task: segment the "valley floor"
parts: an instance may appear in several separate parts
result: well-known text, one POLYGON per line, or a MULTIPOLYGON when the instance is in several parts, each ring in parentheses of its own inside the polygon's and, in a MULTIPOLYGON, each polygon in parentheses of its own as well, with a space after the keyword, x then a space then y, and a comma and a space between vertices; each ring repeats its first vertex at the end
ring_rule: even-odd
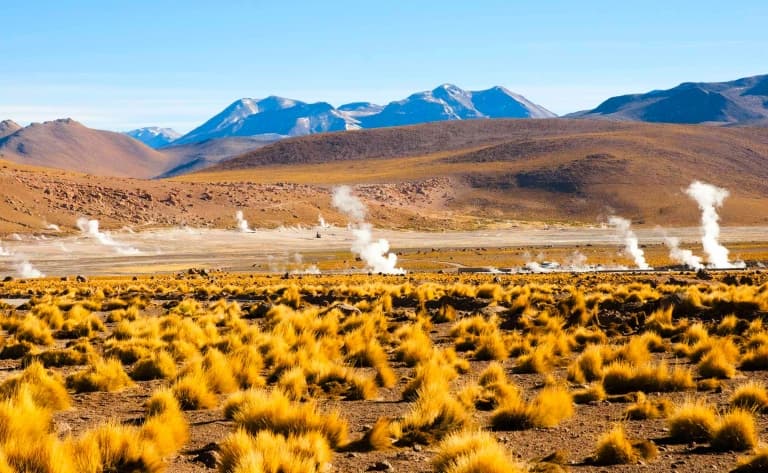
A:
MULTIPOLYGON (((110 232, 107 245, 92 236, 47 237, 20 235, 2 242, 6 252, 13 255, 0 256, 0 275, 18 276, 18 266, 26 261, 47 276, 58 276, 81 274, 98 275, 159 273, 179 271, 194 267, 231 271, 286 272, 306 273, 311 271, 336 272, 363 271, 365 267, 350 250, 354 239, 350 230, 338 227, 320 228, 293 227, 249 232, 182 228, 135 232, 110 232)), ((616 268, 632 268, 633 262, 623 254, 623 244, 611 227, 562 227, 552 226, 545 228, 512 227, 477 231, 420 232, 416 231, 373 230, 373 239, 387 238, 392 252, 398 254, 398 265, 408 271, 453 271, 463 267, 490 266, 498 268, 519 267, 531 262, 555 261, 563 265, 600 265, 616 268)), ((638 229, 636 233, 651 266, 664 266, 673 264, 663 243, 665 234, 678 237, 684 246, 701 255, 699 227, 684 227, 668 229, 638 229)), ((722 241, 731 248, 731 259, 757 262, 768 259, 768 227, 727 227, 722 229, 722 241)))

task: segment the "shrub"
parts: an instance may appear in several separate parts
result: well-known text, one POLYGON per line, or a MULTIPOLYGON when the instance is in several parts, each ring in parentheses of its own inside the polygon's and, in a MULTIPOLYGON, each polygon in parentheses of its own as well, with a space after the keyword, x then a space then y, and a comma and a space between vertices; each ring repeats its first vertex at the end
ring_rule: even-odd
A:
POLYGON ((459 402, 449 395, 447 391, 436 385, 431 385, 426 387, 421 391, 412 409, 407 413, 399 424, 400 433, 397 445, 429 444, 435 440, 439 440, 449 434, 471 426, 472 422, 470 412, 459 402))
POLYGON ((0 384, 0 398, 5 400, 14 398, 18 395, 20 390, 26 390, 37 405, 43 407, 54 410, 60 410, 67 409, 70 405, 70 398, 61 380, 57 375, 48 373, 40 363, 35 362, 30 365, 20 374, 10 378, 0 384))
POLYGON ((639 460, 639 456, 632 446, 632 443, 626 438, 624 429, 621 425, 617 425, 613 429, 606 433, 602 434, 598 440, 594 457, 594 463, 600 465, 634 464, 639 460))
POLYGON ((717 425, 717 416, 712 406, 699 400, 695 401, 688 400, 674 410, 667 420, 670 438, 675 441, 684 442, 710 440, 717 425))
POLYGON ((624 362, 615 362, 604 369, 603 386, 608 394, 623 394, 636 391, 651 392, 661 392, 680 391, 693 388, 695 384, 689 370, 678 368, 670 371, 665 363, 654 365, 650 364, 637 366, 628 364, 624 362))
POLYGON ((727 348, 722 344, 716 344, 700 361, 698 367, 698 371, 701 376, 707 378, 731 378, 735 375, 736 371, 734 363, 735 359, 738 355, 738 350, 734 347, 727 348))
POLYGON ((318 413, 313 403, 298 404, 291 401, 279 390, 273 390, 268 393, 256 391, 232 414, 235 424, 254 435, 262 430, 269 430, 277 434, 290 435, 298 435, 313 432, 318 432, 324 436, 332 447, 336 448, 347 442, 347 422, 336 412, 324 415, 318 413))
POLYGON ((194 372, 184 376, 176 381, 171 388, 174 395, 183 410, 188 410, 211 409, 217 406, 218 400, 214 393, 212 393, 207 384, 205 377, 199 372, 194 372))
POLYGON ((103 391, 116 391, 124 388, 132 384, 130 377, 126 374, 120 361, 113 358, 107 360, 99 359, 95 361, 92 366, 78 373, 73 374, 67 377, 67 386, 73 389, 78 393, 84 392, 103 391))
POLYGON ((768 448, 764 447, 756 451, 754 455, 750 457, 740 459, 736 467, 730 471, 733 473, 762 473, 768 470, 768 448))
POLYGON ((491 424, 495 430, 520 430, 535 427, 553 427, 573 415, 573 404, 571 396, 563 387, 551 386, 543 389, 539 395, 530 403, 518 398, 499 407, 492 415, 491 424))
POLYGON ((711 440, 711 445, 714 450, 721 451, 743 451, 751 449, 757 446, 758 440, 756 432, 754 418, 752 414, 743 410, 737 409, 726 414, 717 425, 713 432, 711 440))
POLYGON ((625 417, 631 420, 640 420, 666 418, 672 410, 672 403, 667 399, 661 398, 654 401, 648 399, 644 393, 639 392, 636 402, 625 410, 625 417))
POLYGON ((606 394, 602 384, 597 383, 587 387, 573 391, 572 395, 573 401, 577 404, 585 404, 605 400, 606 394))
POLYGON ((738 387, 730 398, 730 404, 735 407, 755 411, 760 411, 768 409, 768 392, 761 382, 751 381, 738 387))
POLYGON ((498 473, 521 473, 527 470, 512 462, 505 450, 490 433, 471 430, 449 434, 437 447, 437 453, 431 462, 436 473, 468 473, 475 472, 498 473))
POLYGON ((252 436, 244 430, 240 429, 231 434, 221 442, 219 472, 224 473, 255 472, 273 473, 292 472, 314 473, 326 471, 331 458, 331 452, 326 439, 319 432, 311 432, 285 435, 268 431, 261 431, 252 436))
POLYGON ((131 371, 130 376, 133 380, 142 381, 157 379, 168 379, 174 377, 177 371, 176 363, 170 355, 166 352, 162 350, 147 357, 143 358, 135 363, 131 371))

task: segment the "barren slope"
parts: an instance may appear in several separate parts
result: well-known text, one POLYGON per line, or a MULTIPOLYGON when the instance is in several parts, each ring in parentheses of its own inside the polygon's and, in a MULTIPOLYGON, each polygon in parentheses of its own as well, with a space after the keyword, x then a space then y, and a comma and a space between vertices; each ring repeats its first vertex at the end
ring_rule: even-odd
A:
POLYGON ((758 128, 728 128, 560 119, 556 120, 500 120, 439 123, 420 126, 311 136, 280 142, 223 163, 204 172, 179 178, 191 182, 229 182, 352 183, 415 182, 435 178, 450 182, 449 190, 435 210, 456 215, 472 215, 487 218, 510 218, 594 222, 613 212, 631 217, 637 221, 664 224, 693 224, 697 217, 696 208, 682 190, 695 178, 728 188, 733 195, 727 202, 728 217, 739 223, 762 223, 768 218, 768 129, 758 128))
POLYGON ((319 212, 328 220, 343 226, 347 220, 331 207, 332 186, 351 183, 369 209, 370 222, 388 228, 464 229, 503 224, 510 220, 598 224, 613 212, 647 225, 697 225, 700 211, 682 190, 694 179, 701 179, 727 188, 732 192, 721 212, 724 225, 765 225, 768 219, 768 129, 722 128, 576 120, 494 121, 482 120, 307 137, 279 142, 232 161, 256 167, 186 175, 168 180, 101 178, 51 170, 32 169, 7 162, 0 170, 0 232, 40 231, 50 222, 72 231, 76 218, 85 215, 103 220, 104 227, 189 225, 233 228, 235 209, 243 209, 252 226, 269 227, 316 224, 319 212))
POLYGON ((164 155, 123 134, 90 129, 71 119, 64 119, 40 124, 36 123, 0 139, 0 158, 27 165, 42 166, 81 172, 102 176, 115 176, 149 178, 164 172, 169 167, 169 159, 164 155))

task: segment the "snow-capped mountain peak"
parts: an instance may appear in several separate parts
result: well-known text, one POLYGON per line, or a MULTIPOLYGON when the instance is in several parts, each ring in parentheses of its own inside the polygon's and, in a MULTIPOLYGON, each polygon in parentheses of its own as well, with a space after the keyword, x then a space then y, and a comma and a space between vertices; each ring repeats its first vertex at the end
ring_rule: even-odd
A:
POLYGON ((296 136, 324 132, 416 124, 435 121, 486 118, 547 118, 555 115, 530 101, 501 87, 476 92, 464 90, 454 84, 446 83, 431 90, 415 93, 402 100, 391 102, 385 106, 364 102, 349 103, 336 108, 325 102, 308 103, 276 96, 269 96, 260 100, 244 98, 234 102, 220 113, 178 140, 176 145, 230 136, 256 136, 270 133, 288 136, 296 136))
POLYGON ((153 148, 160 148, 168 145, 180 137, 181 137, 181 134, 172 129, 153 126, 154 127, 145 127, 125 132, 125 134, 153 148))

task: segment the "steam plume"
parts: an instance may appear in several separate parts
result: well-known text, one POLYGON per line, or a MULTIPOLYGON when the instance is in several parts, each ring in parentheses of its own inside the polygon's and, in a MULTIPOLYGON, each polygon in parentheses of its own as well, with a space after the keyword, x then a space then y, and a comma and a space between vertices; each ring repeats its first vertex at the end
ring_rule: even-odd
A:
POLYGON ((352 194, 351 187, 344 185, 335 188, 332 200, 332 205, 356 221, 364 221, 366 209, 360 200, 352 194))
POLYGON ((10 256, 11 254, 11 252, 3 247, 2 244, 1 240, 0 242, 0 256, 10 256))
POLYGON ((243 211, 237 209, 235 216, 237 222, 237 226, 239 231, 249 233, 254 231, 249 228, 248 221, 244 219, 243 211))
POLYGON ((17 263, 15 267, 20 277, 26 279, 39 278, 44 277, 44 274, 34 267, 31 263, 26 260, 24 260, 17 263))
POLYGON ((694 255, 691 250, 679 248, 679 240, 677 237, 665 236, 664 241, 666 245, 670 250, 669 257, 674 261, 696 270, 703 268, 701 261, 701 257, 694 255))
POLYGON ((330 228, 331 225, 327 223, 321 213, 318 216, 318 225, 321 229, 325 229, 330 228))
POLYGON ((138 249, 117 242, 108 234, 99 230, 99 224, 98 220, 81 217, 78 219, 76 223, 81 232, 88 236, 96 239, 101 245, 113 248, 118 254, 125 255, 135 255, 141 253, 138 249))
POLYGON ((374 241, 372 235, 372 225, 363 221, 365 216, 365 208, 361 201, 351 193, 351 189, 347 185, 335 188, 332 201, 334 206, 346 214, 355 221, 350 227, 355 240, 350 250, 361 258, 372 272, 390 274, 403 274, 405 270, 396 267, 397 261, 397 255, 389 252, 389 242, 382 238, 374 241))
POLYGON ((631 255, 638 269, 651 269, 645 259, 643 250, 639 248, 638 240, 635 234, 630 228, 631 224, 630 220, 615 216, 609 218, 609 224, 617 229, 625 245, 625 251, 631 255))
POLYGON ((731 264, 728 257, 729 253, 728 249, 719 243, 720 230, 717 209, 729 195, 729 192, 725 189, 698 181, 694 181, 685 192, 696 201, 702 213, 701 220, 702 245, 710 267, 723 268, 743 267, 743 263, 739 264, 731 264))

